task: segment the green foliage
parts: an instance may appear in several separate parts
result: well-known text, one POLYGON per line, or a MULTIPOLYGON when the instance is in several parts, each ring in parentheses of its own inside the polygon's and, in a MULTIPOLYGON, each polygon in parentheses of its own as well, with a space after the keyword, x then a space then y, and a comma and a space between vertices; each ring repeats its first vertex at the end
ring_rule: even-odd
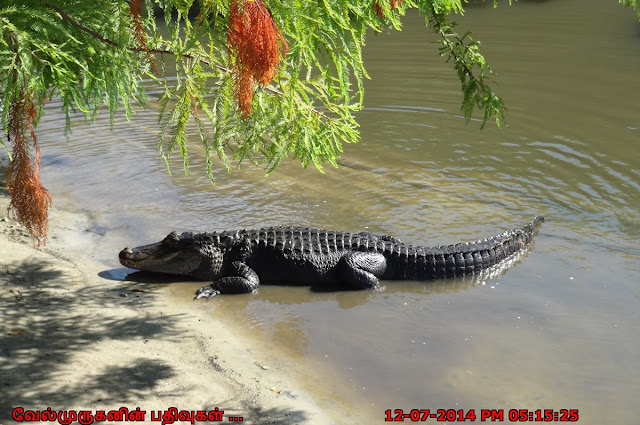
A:
POLYGON ((631 6, 635 9, 639 20, 640 18, 640 1, 638 0, 619 0, 619 1, 623 6, 627 7, 631 6))
POLYGON ((492 75, 493 71, 479 52, 480 43, 471 38, 471 33, 467 32, 461 36, 454 31, 455 24, 447 22, 446 17, 433 8, 430 23, 440 36, 440 56, 447 56, 447 61, 452 61, 462 86, 463 100, 461 109, 467 121, 471 118, 473 112, 476 107, 484 111, 482 129, 491 117, 495 118, 496 125, 500 127, 500 119, 505 119, 506 108, 503 102, 491 89, 487 83, 488 79, 487 72, 492 75))
POLYGON ((335 166, 343 144, 357 142, 359 135, 353 113, 363 106, 363 80, 368 77, 361 57, 366 35, 390 27, 400 30, 402 17, 408 9, 418 9, 425 17, 425 21, 440 37, 440 53, 451 61, 460 81, 463 95, 462 112, 468 120, 478 107, 484 114, 483 126, 493 117, 498 125, 506 110, 502 101, 489 87, 487 75, 492 72, 479 50, 480 44, 467 33, 459 37, 449 19, 450 14, 463 13, 461 0, 408 0, 401 2, 377 0, 384 19, 374 9, 373 0, 348 1, 344 0, 301 1, 297 0, 264 0, 274 22, 284 36, 291 50, 282 59, 277 76, 266 86, 254 85, 253 111, 246 119, 240 114, 234 95, 234 75, 226 45, 231 0, 143 0, 147 10, 141 18, 145 45, 140 45, 129 1, 97 0, 62 0, 56 1, 16 0, 9 6, 0 6, 0 121, 6 134, 10 106, 20 95, 22 87, 32 89, 39 109, 49 99, 59 95, 69 128, 71 112, 81 111, 90 121, 104 103, 112 117, 122 105, 127 117, 132 115, 132 102, 144 102, 143 77, 152 76, 164 89, 160 107, 158 148, 169 165, 168 157, 178 150, 183 160, 185 173, 188 169, 188 139, 196 131, 207 153, 207 172, 213 182, 213 155, 229 170, 231 161, 263 164, 270 174, 285 157, 298 158, 305 167, 312 162, 320 171, 326 162, 335 166), (164 9, 165 29, 157 27, 154 6, 164 9), (168 79, 164 72, 165 66, 175 67, 177 78, 168 79), (160 66, 160 75, 154 74, 150 54, 160 66))
POLYGON ((22 88, 30 88, 41 113, 44 102, 58 95, 67 118, 66 129, 69 130, 70 114, 76 110, 83 112, 87 118, 94 117, 103 102, 107 107, 112 117, 122 104, 127 115, 131 117, 131 101, 144 101, 144 94, 139 84, 139 73, 135 71, 140 65, 139 55, 126 48, 131 44, 130 23, 127 3, 102 0, 83 2, 63 0, 52 2, 56 6, 49 6, 40 1, 21 0, 0 8, 0 119, 4 132, 8 134, 7 124, 10 105, 18 99, 22 88), (91 33, 79 29, 64 19, 63 15, 72 16, 88 30, 114 41, 113 45, 104 42, 91 33))

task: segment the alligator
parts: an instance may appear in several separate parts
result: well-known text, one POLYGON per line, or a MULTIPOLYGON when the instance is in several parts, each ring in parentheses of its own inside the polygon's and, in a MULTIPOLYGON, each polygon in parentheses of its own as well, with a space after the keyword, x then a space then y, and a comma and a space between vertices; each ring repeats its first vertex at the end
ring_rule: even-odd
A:
POLYGON ((261 282, 343 289, 377 289, 381 280, 427 280, 471 275, 495 266, 527 247, 535 237, 545 217, 537 216, 528 224, 487 239, 447 246, 427 247, 408 245, 391 236, 365 233, 353 233, 296 227, 283 227, 204 233, 187 232, 183 233, 172 232, 160 242, 135 248, 124 248, 118 256, 123 266, 143 271, 181 275, 214 282, 197 290, 195 299, 208 298, 221 294, 249 293, 255 291, 261 282))

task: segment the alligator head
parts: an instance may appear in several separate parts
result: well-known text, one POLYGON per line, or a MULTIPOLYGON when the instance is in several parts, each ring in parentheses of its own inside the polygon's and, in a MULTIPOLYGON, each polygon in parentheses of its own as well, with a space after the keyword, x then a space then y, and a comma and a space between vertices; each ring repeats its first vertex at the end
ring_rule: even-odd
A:
POLYGON ((195 234, 190 232, 180 233, 173 232, 159 242, 134 248, 125 248, 119 254, 120 263, 124 266, 143 271, 174 274, 188 276, 200 279, 213 279, 219 274, 222 267, 223 255, 219 248, 208 238, 204 241, 201 234, 195 234))

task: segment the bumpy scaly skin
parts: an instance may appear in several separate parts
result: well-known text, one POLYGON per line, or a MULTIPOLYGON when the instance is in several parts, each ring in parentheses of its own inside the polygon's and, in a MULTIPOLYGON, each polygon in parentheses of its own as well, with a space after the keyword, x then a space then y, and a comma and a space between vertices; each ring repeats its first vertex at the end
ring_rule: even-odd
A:
POLYGON ((127 247, 119 253, 120 261, 124 266, 146 271, 183 275, 204 280, 213 280, 212 284, 197 290, 196 299, 220 294, 253 292, 263 282, 340 287, 347 289, 377 288, 379 280, 425 280, 469 275, 494 266, 530 244, 545 218, 539 216, 524 226, 484 240, 447 246, 427 247, 407 245, 392 237, 374 235, 367 233, 351 233, 294 227, 272 228, 204 233, 171 233, 161 242, 132 249, 127 247))

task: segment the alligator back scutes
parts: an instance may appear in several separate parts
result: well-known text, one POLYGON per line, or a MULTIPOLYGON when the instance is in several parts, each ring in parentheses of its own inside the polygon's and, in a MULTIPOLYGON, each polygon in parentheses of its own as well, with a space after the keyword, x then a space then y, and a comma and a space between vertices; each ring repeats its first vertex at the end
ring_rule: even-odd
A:
MULTIPOLYGON (((436 269, 447 268, 446 276, 457 275, 464 269, 468 272, 492 266, 528 245, 533 239, 540 224, 544 221, 544 217, 536 217, 533 221, 524 226, 487 239, 457 244, 432 247, 408 245, 393 237, 386 235, 375 235, 365 232, 355 233, 325 230, 305 227, 271 227, 252 230, 242 230, 206 233, 200 234, 204 239, 200 242, 227 245, 231 246, 241 240, 245 240, 254 246, 267 247, 282 252, 325 254, 331 252, 358 251, 382 253, 398 266, 392 268, 396 271, 391 278, 412 278, 413 273, 406 269, 414 269, 419 275, 426 274, 426 278, 432 277, 432 270, 422 272, 423 264, 436 263, 436 269)), ((441 269, 437 274, 442 275, 441 269)))
POLYGON ((278 251, 287 252, 291 251, 307 253, 323 253, 347 251, 393 252, 401 243, 396 239, 389 236, 378 236, 363 232, 356 234, 347 232, 333 231, 312 228, 290 227, 273 227, 254 230, 227 231, 219 233, 207 233, 207 238, 215 243, 229 239, 235 241, 246 240, 253 246, 270 247, 278 251))

